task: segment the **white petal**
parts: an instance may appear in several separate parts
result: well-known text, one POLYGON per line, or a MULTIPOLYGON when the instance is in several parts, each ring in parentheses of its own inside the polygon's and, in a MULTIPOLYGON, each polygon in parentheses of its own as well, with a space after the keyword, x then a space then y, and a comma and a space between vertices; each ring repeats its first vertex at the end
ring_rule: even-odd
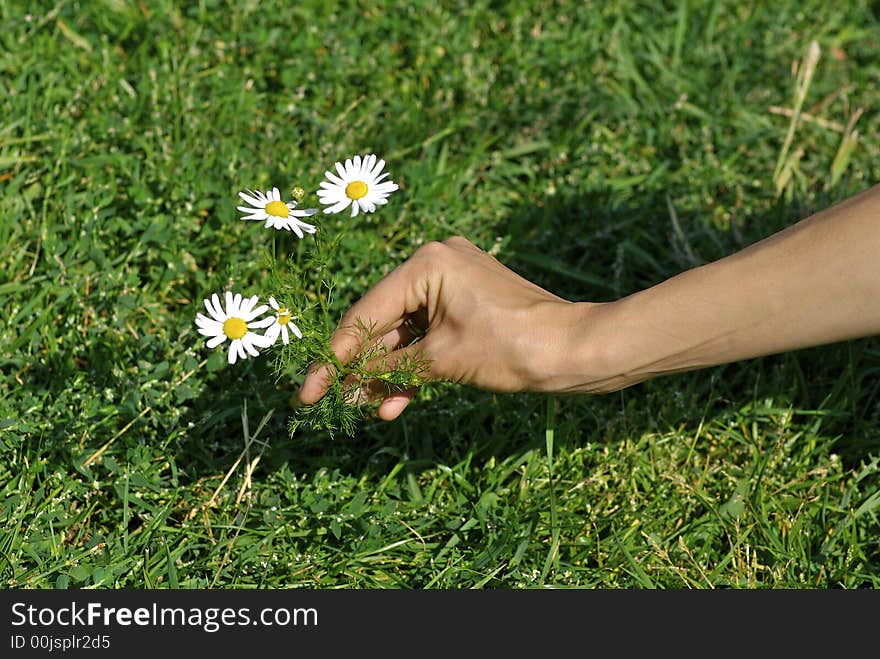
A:
POLYGON ((287 325, 283 325, 279 327, 281 327, 281 331, 282 339, 284 345, 289 345, 288 329, 287 325))
POLYGON ((292 224, 300 229, 306 233, 312 234, 316 233, 316 227, 310 224, 296 220, 294 220, 292 224))
POLYGON ((279 309, 279 305, 276 299, 273 295, 268 298, 269 304, 273 309, 277 311, 279 309))
POLYGON ((259 196, 253 196, 244 192, 239 192, 239 197, 247 203, 252 206, 260 208, 264 206, 265 202, 261 201, 259 196))
MULTIPOLYGON (((333 183, 340 186, 344 187, 345 183, 343 179, 329 171, 329 170, 325 172, 325 176, 333 183)), ((338 168, 338 162, 337 165, 338 168)))
POLYGON ((364 162, 364 166, 363 167, 366 172, 372 172, 373 169, 376 162, 377 158, 375 154, 369 154, 366 158, 364 162))
POLYGON ((269 193, 269 198, 273 201, 280 201, 280 193, 278 188, 277 187, 273 187, 270 194, 269 193))
MULTIPOLYGON (((211 298, 211 302, 213 306, 208 308, 210 316, 221 322, 227 320, 227 315, 223 311, 219 295, 214 293, 211 298)), ((206 306, 208 306, 208 302, 206 299, 206 306)))
POLYGON ((343 186, 348 179, 346 171, 341 162, 337 162, 335 165, 336 170, 340 178, 343 186))
POLYGON ((347 197, 333 206, 324 209, 324 213, 337 213, 343 211, 351 202, 347 197))
POLYGON ((309 217, 318 213, 318 208, 308 208, 310 209, 298 210, 293 212, 293 217, 309 217))
POLYGON ((222 323, 216 320, 210 319, 200 314, 198 314, 196 321, 199 331, 203 330, 210 331, 212 336, 219 331, 222 331, 222 323))
POLYGON ((370 170, 370 174, 373 178, 377 177, 384 167, 386 162, 383 158, 370 170))
POLYGON ((207 341, 206 344, 207 348, 212 349, 223 343, 227 338, 224 333, 219 335, 207 341))
POLYGON ((252 208, 245 206, 237 206, 236 209, 243 213, 252 214, 265 214, 265 210, 261 207, 257 208, 252 208))
POLYGON ((280 326, 276 323, 269 327, 269 328, 263 336, 265 337, 266 341, 271 341, 273 344, 277 339, 280 332, 280 326))
POLYGON ((245 314, 243 314, 242 318, 246 323, 250 323, 251 320, 264 313, 270 308, 264 304, 252 310, 250 310, 245 314))
POLYGON ((325 204, 329 204, 336 203, 344 199, 348 199, 347 195, 341 190, 336 190, 331 193, 329 192, 325 195, 318 194, 320 203, 325 204))
POLYGON ((250 297, 243 300, 240 306, 240 311, 243 317, 255 306, 259 299, 257 295, 255 295, 250 297))
POLYGON ((359 211, 359 203, 355 202, 351 204, 351 217, 356 217, 359 211))
POLYGON ((288 323, 291 330, 296 337, 301 339, 302 337, 302 333, 298 327, 292 321, 288 323))
POLYGON ((255 349, 254 345, 253 337, 258 335, 248 333, 243 337, 242 341, 242 345, 245 350, 253 357, 259 356, 259 352, 255 349))
POLYGON ((275 341, 275 339, 269 336, 268 333, 264 334, 249 333, 248 335, 252 341, 253 345, 257 346, 261 348, 267 348, 271 346, 275 341))
POLYGON ((262 329, 270 326, 276 321, 275 316, 269 316, 252 322, 248 322, 248 329, 262 329))

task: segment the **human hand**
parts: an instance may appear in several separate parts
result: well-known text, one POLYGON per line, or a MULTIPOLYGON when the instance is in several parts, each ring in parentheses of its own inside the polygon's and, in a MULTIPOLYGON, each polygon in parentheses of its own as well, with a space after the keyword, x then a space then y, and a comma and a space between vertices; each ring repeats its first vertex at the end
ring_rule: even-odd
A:
MULTIPOLYGON (((657 376, 698 369, 748 358, 880 334, 880 271, 875 250, 880 241, 880 183, 729 256, 692 269, 610 303, 568 302, 524 279, 463 238, 457 237, 423 246, 375 286, 346 313, 330 344, 341 363, 346 363, 366 346, 358 326, 374 326, 383 345, 389 350, 385 358, 390 369, 400 358, 419 355, 428 361, 428 379, 452 381, 498 392, 535 391, 562 393, 603 393, 618 390, 657 376), (417 342, 406 322, 413 320, 427 331, 417 342)), ((361 382, 362 388, 382 399, 378 413, 385 420, 396 418, 411 400, 415 390, 393 392, 361 382)), ((319 400, 327 390, 329 366, 317 366, 309 373, 299 393, 304 405, 319 400)))
MULTIPOLYGON (((402 358, 415 356, 427 361, 427 379, 457 382, 499 392, 552 390, 551 376, 567 357, 565 343, 559 339, 569 323, 567 310, 575 305, 552 294, 520 276, 462 237, 453 237, 445 241, 426 244, 368 291, 344 316, 331 339, 331 348, 343 365, 366 347, 362 327, 374 327, 374 340, 380 340, 388 352, 378 359, 389 369, 402 358), (413 323, 425 332, 416 342, 419 332, 412 330, 413 323)), ((396 419, 414 396, 416 389, 389 392, 383 383, 361 383, 361 390, 382 401, 378 409, 378 416, 386 420, 396 419)), ((298 394, 302 404, 313 404, 325 394, 333 373, 331 365, 313 365, 298 394)))

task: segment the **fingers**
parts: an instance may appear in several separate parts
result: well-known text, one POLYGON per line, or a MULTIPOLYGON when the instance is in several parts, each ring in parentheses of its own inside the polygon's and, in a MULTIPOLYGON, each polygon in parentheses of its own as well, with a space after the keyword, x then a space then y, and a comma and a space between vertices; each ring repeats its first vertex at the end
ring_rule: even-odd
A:
POLYGON ((335 375, 335 369, 331 366, 323 364, 312 364, 309 368, 298 394, 299 402, 304 405, 312 404, 318 401, 327 391, 335 375))
MULTIPOLYGON (((407 322, 408 317, 398 326, 393 328, 374 341, 380 353, 386 355, 411 344, 415 339, 424 335, 424 328, 427 324, 426 319, 407 322)), ((335 368, 328 364, 312 364, 299 392, 299 401, 303 404, 310 404, 315 402, 323 396, 335 376, 335 368)), ((423 319, 425 315, 418 312, 411 317, 418 319, 423 319)), ((361 344, 361 349, 367 346, 361 344)))
MULTIPOLYGON (((345 313, 330 341, 330 347, 341 364, 346 364, 366 347, 367 342, 377 337, 385 349, 391 351, 388 357, 396 360, 404 355, 397 349, 408 345, 427 330, 431 311, 428 307, 428 293, 433 275, 443 270, 443 263, 448 264, 449 255, 455 252, 484 253, 464 238, 453 237, 443 243, 433 242, 420 247, 416 253, 382 279, 345 313)), ((311 366, 298 394, 302 404, 313 404, 325 394, 335 375, 333 365, 318 364, 311 366)), ((395 393, 393 399, 383 411, 396 416, 405 408, 411 398, 395 393)))
POLYGON ((401 392, 396 392, 387 396, 380 405, 376 413, 382 420, 389 421, 393 420, 399 416, 414 397, 416 391, 415 387, 401 392))
POLYGON ((398 417, 413 399, 417 391, 415 387, 389 393, 386 386, 382 382, 365 388, 360 388, 348 403, 354 405, 379 401, 379 405, 376 409, 376 416, 385 421, 391 421, 398 417), (382 394, 378 393, 379 388, 385 391, 382 394))
MULTIPOLYGON (((313 364, 310 368, 299 392, 299 402, 306 405, 316 402, 325 394, 335 375, 335 369, 332 365, 322 364, 313 364)), ((378 340, 381 345, 381 351, 386 354, 394 351, 403 346, 410 344, 413 340, 414 336, 406 326, 402 325, 391 330, 378 340)))
MULTIPOLYGON (((425 267, 439 251, 447 248, 439 243, 429 243, 418 250, 414 255, 383 278, 346 312, 330 340, 330 346, 340 363, 345 364, 364 348, 370 334, 382 336, 384 341, 393 343, 403 341, 409 331, 400 329, 408 315, 425 306, 428 273, 425 267)), ((324 364, 311 367, 299 392, 300 403, 307 404, 314 403, 324 395, 335 373, 333 366, 324 364)))
POLYGON ((383 278, 346 312, 330 342, 332 349, 342 363, 346 363, 363 348, 370 332, 374 337, 384 335, 401 326, 408 315, 425 306, 425 301, 427 286, 427 274, 424 267, 425 259, 412 257, 383 278))
MULTIPOLYGON (((377 416, 386 421, 390 421, 398 417, 413 399, 418 387, 408 387, 402 390, 391 389, 389 384, 385 380, 375 379, 361 384, 358 396, 358 402, 370 402, 381 401, 376 411, 377 416)), ((419 378, 432 379, 429 366, 430 362, 423 347, 419 343, 405 346, 386 355, 373 359, 365 365, 366 371, 386 373, 397 369, 397 365, 403 362, 413 363, 413 360, 420 360, 427 368, 423 371, 416 372, 419 378)))

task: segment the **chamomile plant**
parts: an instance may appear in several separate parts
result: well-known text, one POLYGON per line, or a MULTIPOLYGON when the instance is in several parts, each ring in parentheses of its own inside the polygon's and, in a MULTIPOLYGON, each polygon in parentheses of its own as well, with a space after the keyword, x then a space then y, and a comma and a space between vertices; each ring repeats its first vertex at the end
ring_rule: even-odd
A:
POLYGON ((294 187, 288 200, 282 197, 279 187, 239 191, 241 220, 263 222, 263 229, 271 229, 264 254, 267 275, 248 296, 231 290, 213 294, 202 302, 207 313, 196 314, 197 332, 206 338, 206 349, 225 348, 230 368, 241 360, 269 355, 276 384, 285 380, 297 386, 311 367, 321 364, 329 366, 327 394, 314 404, 298 405, 295 391, 291 393, 292 414, 287 425, 292 436, 301 427, 326 431, 332 438, 338 431, 352 437, 360 420, 365 416, 378 389, 399 390, 422 384, 428 365, 415 356, 389 367, 381 358, 387 350, 376 335, 375 328, 361 322, 358 327, 365 349, 343 364, 330 348, 330 338, 340 319, 332 317, 329 304, 337 284, 332 267, 348 223, 320 223, 321 216, 347 212, 353 219, 359 214, 373 213, 389 202, 390 195, 400 188, 384 170, 386 162, 372 153, 344 159, 327 170, 316 194, 324 210, 300 207, 306 195, 303 187, 294 187), (283 257, 279 257, 275 248, 276 232, 287 232, 307 244, 283 257))

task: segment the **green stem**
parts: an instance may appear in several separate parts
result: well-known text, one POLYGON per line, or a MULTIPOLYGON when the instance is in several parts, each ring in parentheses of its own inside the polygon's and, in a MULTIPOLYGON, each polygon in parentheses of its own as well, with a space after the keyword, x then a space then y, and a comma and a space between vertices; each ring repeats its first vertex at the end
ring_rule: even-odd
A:
MULTIPOLYGON (((326 260, 323 256, 319 259, 320 267, 317 273, 317 295, 322 314, 325 327, 328 331, 332 328, 330 320, 329 310, 326 297, 323 290, 327 288, 325 280, 326 268, 326 260)), ((316 252, 321 253, 321 246, 315 233, 311 235, 315 245, 316 252)))

